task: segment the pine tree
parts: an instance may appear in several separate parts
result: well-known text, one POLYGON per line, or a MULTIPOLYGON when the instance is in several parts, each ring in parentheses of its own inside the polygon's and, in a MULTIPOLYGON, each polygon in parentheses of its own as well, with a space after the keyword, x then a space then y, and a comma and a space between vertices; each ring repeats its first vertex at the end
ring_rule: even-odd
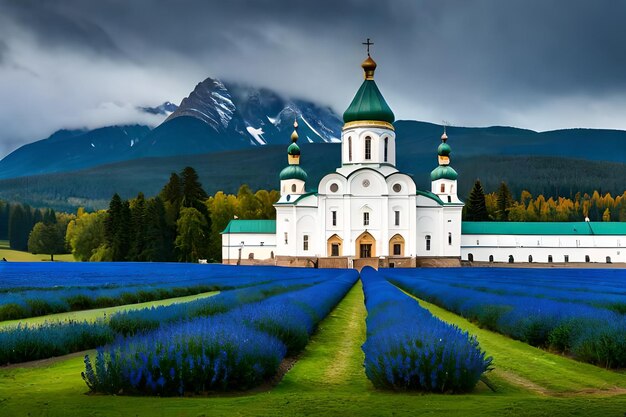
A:
POLYGON ((496 196, 496 207, 497 205, 496 214, 496 218, 500 221, 508 221, 509 213, 513 201, 511 193, 508 187, 504 181, 503 181, 497 191, 496 196))
POLYGON ((28 239, 28 235, 30 231, 30 221, 26 215, 24 208, 21 204, 17 204, 12 206, 12 208, 9 217, 8 233, 9 243, 11 249, 23 251, 27 250, 28 239))
POLYGON ((182 195, 181 201, 182 207, 191 207, 195 208, 202 213, 206 215, 206 207, 204 203, 208 196, 202 187, 197 172, 191 167, 185 167, 181 173, 181 181, 182 195))
POLYGON ((175 260, 172 258, 173 250, 173 244, 174 238, 171 234, 165 218, 165 207, 163 201, 158 197, 147 200, 146 207, 146 242, 145 247, 141 256, 142 260, 153 262, 175 260))
POLYGON ((131 226, 130 235, 132 236, 129 251, 128 260, 133 261, 144 261, 143 257, 145 248, 147 244, 147 221, 146 204, 144 194, 140 192, 130 207, 131 226))
POLYGON ((466 206, 465 219, 467 221, 489 221, 485 200, 485 195, 480 180, 476 180, 468 198, 466 206))
POLYGON ((207 258, 208 244, 207 221, 204 215, 194 208, 182 207, 180 217, 177 223, 177 230, 178 232, 175 243, 179 254, 179 261, 184 262, 196 262, 200 259, 207 258))
POLYGON ((122 261, 127 260, 130 247, 131 226, 130 217, 130 210, 128 201, 122 201, 117 192, 112 198, 107 212, 108 216, 105 222, 105 236, 107 245, 111 252, 111 257, 113 261, 122 261))
POLYGON ((9 215, 11 208, 9 203, 0 202, 0 240, 8 240, 9 219, 9 215))

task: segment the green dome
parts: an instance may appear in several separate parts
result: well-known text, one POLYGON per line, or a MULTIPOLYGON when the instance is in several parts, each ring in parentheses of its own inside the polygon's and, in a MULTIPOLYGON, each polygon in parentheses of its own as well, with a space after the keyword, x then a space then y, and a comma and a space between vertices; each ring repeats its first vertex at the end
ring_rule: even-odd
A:
POLYGON ((289 165, 280 172, 280 180, 298 179, 306 182, 308 177, 306 172, 298 165, 289 165))
POLYGON ((438 155, 443 156, 447 156, 450 154, 451 150, 451 147, 446 143, 444 142, 440 144, 437 150, 438 151, 438 155))
POLYGON ((300 155, 300 149, 298 145, 294 142, 288 147, 288 154, 291 155, 300 155))
POLYGON ((453 168, 449 166, 439 166, 432 171, 430 177, 431 175, 431 181, 442 179, 456 180, 458 176, 457 172, 453 168))
POLYGON ((395 116, 383 97, 373 79, 366 79, 357 92, 348 109, 344 112, 343 117, 345 123, 356 121, 372 120, 393 123, 395 119, 395 116))

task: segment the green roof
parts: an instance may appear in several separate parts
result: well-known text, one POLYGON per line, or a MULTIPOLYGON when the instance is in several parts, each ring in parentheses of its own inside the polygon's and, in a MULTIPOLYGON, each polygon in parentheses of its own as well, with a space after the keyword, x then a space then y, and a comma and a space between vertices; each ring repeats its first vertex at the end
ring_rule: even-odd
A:
POLYGON ((267 234, 274 234, 276 231, 276 220, 241 220, 237 219, 235 220, 231 220, 226 227, 221 233, 224 234, 246 233, 267 234))
POLYGON ((343 115, 344 123, 355 121, 363 121, 367 120, 382 121, 390 123, 394 123, 395 116, 383 97, 374 80, 365 79, 348 108, 343 115))
POLYGON ((298 179, 306 182, 308 176, 306 172, 298 165, 289 165, 281 171, 279 176, 281 180, 298 179))
POLYGON ((459 174, 450 166, 446 165, 440 165, 434 169, 431 173, 431 182, 439 179, 443 179, 456 180, 459 174))
POLYGON ((626 235, 626 222, 462 222, 462 234, 486 234, 509 235, 626 235))
POLYGON ((431 192, 427 191, 420 190, 416 190, 416 194, 419 195, 420 195, 433 200, 442 205, 445 203, 435 194, 431 192))
POLYGON ((299 155, 301 154, 299 146, 294 142, 290 144, 288 148, 288 154, 291 155, 299 155))
POLYGON ((438 155, 443 156, 448 156, 451 152, 451 147, 447 143, 443 142, 438 146, 438 155))

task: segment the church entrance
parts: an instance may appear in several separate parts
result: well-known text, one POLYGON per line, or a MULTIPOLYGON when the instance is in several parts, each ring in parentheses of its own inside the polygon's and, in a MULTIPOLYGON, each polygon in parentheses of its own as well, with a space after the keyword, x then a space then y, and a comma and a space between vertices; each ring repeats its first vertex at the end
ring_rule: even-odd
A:
POLYGON ((405 243, 404 239, 400 234, 396 234, 390 239, 389 244, 389 255, 392 256, 404 256, 404 249, 405 243))
POLYGON ((372 235, 367 232, 363 232, 356 240, 356 254, 357 258, 371 258, 376 256, 376 242, 372 235))
POLYGON ((328 256, 335 257, 342 256, 342 239, 336 234, 334 234, 328 239, 327 244, 327 250, 328 256))

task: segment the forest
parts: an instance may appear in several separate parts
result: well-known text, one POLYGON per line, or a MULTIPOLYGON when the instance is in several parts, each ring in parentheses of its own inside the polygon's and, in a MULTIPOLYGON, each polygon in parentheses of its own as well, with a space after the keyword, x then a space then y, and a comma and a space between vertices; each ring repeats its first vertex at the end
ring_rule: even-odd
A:
MULTIPOLYGON (((221 233, 231 219, 275 219, 274 204, 280 198, 277 190, 251 190, 248 185, 241 185, 236 194, 228 194, 221 191, 209 196, 200 182, 197 172, 192 167, 186 167, 179 173, 171 173, 169 180, 155 197, 147 198, 140 192, 135 198, 124 200, 117 194, 113 195, 106 210, 88 211, 81 207, 74 213, 56 212, 49 208, 34 208, 26 204, 0 202, 0 240, 8 240, 11 249, 49 255, 69 253, 78 261, 141 261, 195 262, 199 259, 206 259, 210 262, 221 262, 221 233)), ((609 193, 594 191, 590 194, 578 192, 572 197, 533 196, 529 191, 523 189, 516 199, 504 181, 494 191, 486 192, 478 179, 465 201, 463 216, 464 221, 564 222, 571 221, 626 221, 626 192, 614 197, 609 193)))

